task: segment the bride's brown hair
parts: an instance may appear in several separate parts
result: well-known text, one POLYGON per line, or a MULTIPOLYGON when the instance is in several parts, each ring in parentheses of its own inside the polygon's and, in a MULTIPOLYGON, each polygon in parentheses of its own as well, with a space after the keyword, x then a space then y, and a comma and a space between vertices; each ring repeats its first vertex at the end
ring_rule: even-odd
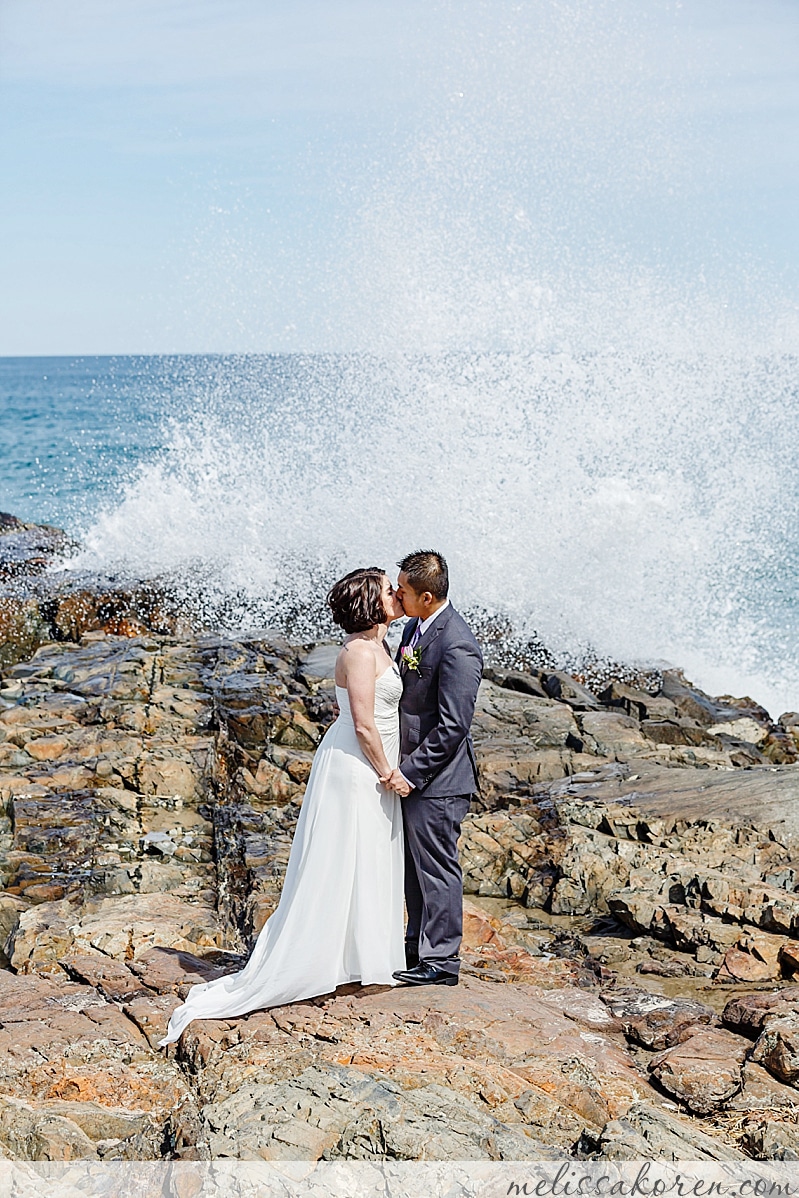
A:
POLYGON ((327 595, 327 603, 331 610, 333 621, 349 634, 366 631, 387 620, 387 616, 382 599, 383 580, 386 576, 385 570, 377 567, 355 569, 336 582, 327 595))

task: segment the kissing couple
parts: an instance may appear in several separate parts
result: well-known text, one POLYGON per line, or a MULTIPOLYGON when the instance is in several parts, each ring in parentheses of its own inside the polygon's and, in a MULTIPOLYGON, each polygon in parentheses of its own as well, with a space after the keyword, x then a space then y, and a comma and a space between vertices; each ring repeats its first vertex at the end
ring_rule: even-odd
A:
POLYGON ((483 664, 477 640, 448 599, 448 566, 441 553, 420 550, 401 560, 396 590, 384 570, 373 567, 352 571, 334 585, 326 597, 334 620, 346 633, 334 670, 339 713, 316 752, 296 828, 279 905, 263 927, 244 970, 191 988, 184 1004, 173 1011, 162 1046, 176 1041, 192 1020, 228 1018, 333 992, 340 985, 457 985, 462 931, 462 879, 457 847, 461 824, 478 783, 470 730, 483 664), (394 662, 384 641, 391 622, 410 616, 394 662))

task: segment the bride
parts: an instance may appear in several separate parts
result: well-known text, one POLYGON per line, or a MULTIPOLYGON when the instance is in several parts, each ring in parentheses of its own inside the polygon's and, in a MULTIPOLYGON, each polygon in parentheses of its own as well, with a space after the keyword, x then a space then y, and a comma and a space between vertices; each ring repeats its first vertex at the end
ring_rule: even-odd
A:
POLYGON ((334 585, 327 598, 335 621, 347 634, 335 666, 336 694, 340 715, 324 736, 316 754, 300 812, 279 905, 262 929, 244 970, 191 988, 184 1004, 173 1011, 162 1046, 175 1042, 194 1019, 221 1019, 328 993, 345 983, 396 985, 392 973, 405 967, 403 911, 403 834, 401 800, 382 784, 398 764, 400 677, 384 643, 389 624, 405 614, 387 575, 379 567, 355 570, 334 585))

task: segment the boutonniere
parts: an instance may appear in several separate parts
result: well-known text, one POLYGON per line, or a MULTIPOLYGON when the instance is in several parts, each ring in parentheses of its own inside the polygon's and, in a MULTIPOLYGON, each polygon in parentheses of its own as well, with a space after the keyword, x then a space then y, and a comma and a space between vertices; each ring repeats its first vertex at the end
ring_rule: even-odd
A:
POLYGON ((409 644, 402 647, 400 656, 403 664, 410 670, 418 671, 421 663, 422 653, 421 649, 417 644, 417 648, 411 648, 409 644))

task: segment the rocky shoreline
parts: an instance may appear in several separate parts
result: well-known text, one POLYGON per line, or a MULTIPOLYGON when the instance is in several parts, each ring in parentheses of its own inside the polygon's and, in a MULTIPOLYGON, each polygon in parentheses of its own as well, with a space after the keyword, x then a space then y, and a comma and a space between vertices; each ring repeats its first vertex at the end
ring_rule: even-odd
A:
POLYGON ((462 831, 467 931, 462 985, 421 991, 350 987, 331 996, 233 1020, 192 1024, 168 1055, 154 1047, 187 986, 237 968, 278 899, 294 826, 316 746, 332 718, 332 644, 292 645, 273 633, 234 639, 179 628, 172 614, 129 593, 73 589, 57 602, 29 586, 0 597, 0 1157, 14 1160, 289 1159, 799 1159, 799 715, 774 721, 752 700, 707 697, 673 670, 634 686, 620 676, 597 691, 559 670, 487 668, 474 725, 482 792, 462 831))

